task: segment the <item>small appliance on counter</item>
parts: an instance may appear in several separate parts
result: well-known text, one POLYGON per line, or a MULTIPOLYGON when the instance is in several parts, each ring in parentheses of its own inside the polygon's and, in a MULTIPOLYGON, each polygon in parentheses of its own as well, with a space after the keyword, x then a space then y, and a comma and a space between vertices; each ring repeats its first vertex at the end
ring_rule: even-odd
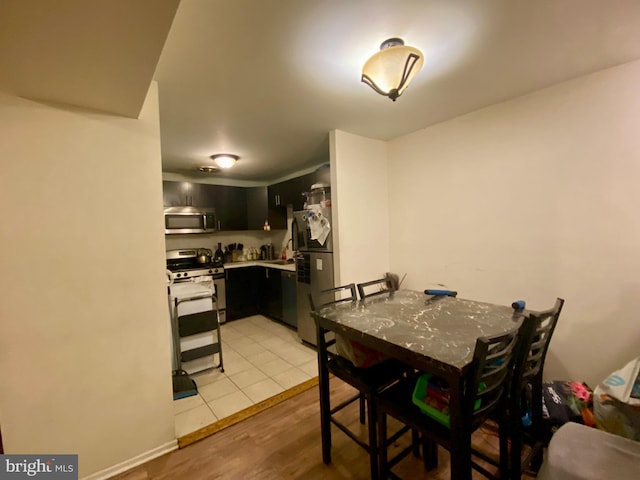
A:
POLYGON ((269 244, 262 245, 260 248, 260 259, 263 260, 271 260, 275 259, 273 245, 269 243, 269 244))

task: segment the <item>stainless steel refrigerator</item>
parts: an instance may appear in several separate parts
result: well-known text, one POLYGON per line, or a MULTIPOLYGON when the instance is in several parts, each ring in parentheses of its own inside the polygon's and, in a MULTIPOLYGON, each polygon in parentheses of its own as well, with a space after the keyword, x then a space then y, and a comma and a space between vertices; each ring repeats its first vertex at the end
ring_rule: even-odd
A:
POLYGON ((292 228, 293 248, 296 252, 296 285, 297 307, 298 335, 305 342, 317 345, 315 324, 313 318, 309 315, 311 310, 308 296, 330 288, 334 287, 333 253, 331 229, 333 228, 331 221, 331 208, 294 212, 294 217, 292 228))

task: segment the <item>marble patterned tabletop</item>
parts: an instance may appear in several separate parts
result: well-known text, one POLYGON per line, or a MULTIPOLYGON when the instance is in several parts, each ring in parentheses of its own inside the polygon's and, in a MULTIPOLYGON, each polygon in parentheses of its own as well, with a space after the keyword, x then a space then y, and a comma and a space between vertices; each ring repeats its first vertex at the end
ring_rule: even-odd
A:
POLYGON ((501 333, 511 329, 520 316, 511 307, 454 297, 442 296, 434 297, 420 292, 408 290, 399 290, 389 295, 385 294, 365 299, 355 303, 348 302, 318 310, 315 315, 371 337, 375 340, 382 340, 442 363, 461 369, 471 362, 477 338, 501 333))

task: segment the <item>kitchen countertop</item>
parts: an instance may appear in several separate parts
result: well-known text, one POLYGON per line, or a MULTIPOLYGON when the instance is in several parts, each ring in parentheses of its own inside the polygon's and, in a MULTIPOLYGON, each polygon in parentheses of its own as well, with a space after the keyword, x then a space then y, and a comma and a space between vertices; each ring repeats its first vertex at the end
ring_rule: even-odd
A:
POLYGON ((283 264, 275 263, 281 260, 262 261, 264 260, 257 260, 255 261, 242 261, 226 263, 224 265, 225 269, 241 268, 245 267, 258 266, 273 268, 286 271, 295 272, 296 268, 295 263, 290 261, 289 263, 283 264))

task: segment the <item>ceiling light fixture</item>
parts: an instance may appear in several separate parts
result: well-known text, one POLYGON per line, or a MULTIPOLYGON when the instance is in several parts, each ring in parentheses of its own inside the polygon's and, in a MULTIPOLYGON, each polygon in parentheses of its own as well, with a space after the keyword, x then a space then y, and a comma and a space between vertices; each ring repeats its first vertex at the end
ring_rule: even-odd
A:
POLYGON ((389 98, 394 101, 402 94, 412 79, 422 68, 424 61, 423 54, 416 48, 404 45, 404 41, 399 38, 391 38, 383 42, 380 47, 380 51, 369 58, 364 65, 362 71, 362 81, 368 85, 378 93, 389 98))
POLYGON ((201 172, 206 173, 215 173, 219 171, 220 170, 216 167, 206 165, 208 166, 201 166, 197 169, 201 172))
POLYGON ((236 162, 240 158, 238 155, 230 154, 215 154, 210 156, 211 159, 213 159, 214 163, 221 168, 226 169, 231 168, 236 162))

